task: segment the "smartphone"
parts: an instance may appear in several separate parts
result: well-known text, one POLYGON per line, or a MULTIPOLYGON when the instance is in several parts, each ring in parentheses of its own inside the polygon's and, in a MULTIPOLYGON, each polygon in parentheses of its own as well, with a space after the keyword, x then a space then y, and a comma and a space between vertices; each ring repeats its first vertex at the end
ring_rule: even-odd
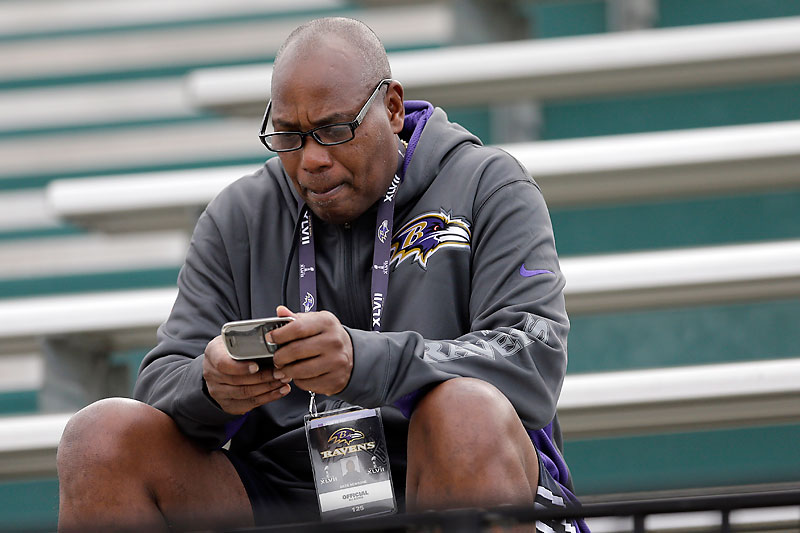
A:
POLYGON ((274 353, 279 347, 276 343, 266 342, 265 333, 296 320, 292 317, 273 317, 268 318, 228 322, 222 326, 221 333, 228 352, 233 359, 242 360, 255 360, 272 358, 274 353))

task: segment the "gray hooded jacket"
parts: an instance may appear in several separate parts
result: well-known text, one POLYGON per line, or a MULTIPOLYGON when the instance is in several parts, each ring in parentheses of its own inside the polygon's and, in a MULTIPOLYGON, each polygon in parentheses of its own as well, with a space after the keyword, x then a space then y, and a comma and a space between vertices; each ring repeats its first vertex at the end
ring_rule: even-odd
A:
MULTIPOLYGON (((333 312, 346 327, 354 347, 354 366, 349 385, 335 397, 317 396, 320 410, 351 404, 382 408, 395 479, 402 473, 408 417, 420 392, 453 376, 477 377, 494 385, 509 398, 536 445, 548 470, 559 483, 570 488, 567 469, 558 451, 560 435, 554 416, 566 368, 568 322, 562 290, 566 284, 559 267, 549 215, 539 188, 515 159, 501 150, 482 146, 478 139, 424 102, 406 102, 407 119, 401 138, 410 139, 411 161, 396 198, 391 269, 382 333, 371 331, 370 281, 375 230, 375 207, 347 226, 314 221, 318 307, 333 312)), ((294 386, 290 395, 238 417, 226 413, 207 395, 202 374, 202 353, 225 321, 273 316, 282 299, 282 281, 301 202, 277 157, 222 191, 199 218, 178 282, 179 294, 168 320, 158 330, 158 345, 144 358, 134 396, 169 414, 185 434, 207 447, 216 449, 232 438, 231 451, 290 470, 294 478, 312 481, 303 428, 303 417, 308 411, 308 394, 294 386)), ((299 266, 296 253, 289 265, 288 306, 298 311, 299 266)))

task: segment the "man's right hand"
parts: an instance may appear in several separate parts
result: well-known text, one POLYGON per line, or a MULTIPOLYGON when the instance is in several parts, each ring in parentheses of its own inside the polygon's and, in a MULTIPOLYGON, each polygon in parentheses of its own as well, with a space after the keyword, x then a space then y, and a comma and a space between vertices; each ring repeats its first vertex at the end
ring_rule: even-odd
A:
POLYGON ((289 393, 291 389, 288 378, 282 380, 274 379, 272 367, 260 370, 257 362, 249 361, 237 361, 230 357, 221 336, 217 336, 208 343, 205 351, 203 365, 203 375, 209 393, 225 412, 237 415, 246 413, 255 408, 281 398, 289 393))

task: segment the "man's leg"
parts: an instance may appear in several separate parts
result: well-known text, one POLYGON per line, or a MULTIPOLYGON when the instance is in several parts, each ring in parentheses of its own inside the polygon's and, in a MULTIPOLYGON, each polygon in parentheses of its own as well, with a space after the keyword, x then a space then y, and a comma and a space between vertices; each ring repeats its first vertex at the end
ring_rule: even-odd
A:
POLYGON ((467 507, 491 507, 507 504, 533 504, 536 495, 539 475, 538 456, 529 437, 511 404, 503 394, 490 384, 472 378, 456 378, 442 383, 430 391, 420 402, 411 417, 408 442, 407 507, 410 511, 467 507))
POLYGON ((58 469, 60 489, 59 527, 61 531, 113 530, 151 531, 202 527, 208 529, 217 526, 238 527, 252 525, 252 512, 248 497, 236 470, 221 451, 209 452, 198 447, 182 434, 169 416, 148 405, 129 399, 109 399, 99 401, 80 411, 68 423, 58 449, 58 469))

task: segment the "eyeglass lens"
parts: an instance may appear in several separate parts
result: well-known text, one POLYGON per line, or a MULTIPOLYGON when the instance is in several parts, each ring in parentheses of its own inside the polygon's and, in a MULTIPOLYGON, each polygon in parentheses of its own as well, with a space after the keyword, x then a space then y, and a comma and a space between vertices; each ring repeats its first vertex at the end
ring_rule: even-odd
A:
MULTIPOLYGON (((350 124, 335 124, 324 126, 309 133, 321 144, 326 145, 345 143, 354 137, 354 132, 350 124)), ((282 151, 296 149, 302 145, 303 139, 303 135, 287 132, 286 133, 276 132, 266 136, 266 140, 272 150, 282 151)))

